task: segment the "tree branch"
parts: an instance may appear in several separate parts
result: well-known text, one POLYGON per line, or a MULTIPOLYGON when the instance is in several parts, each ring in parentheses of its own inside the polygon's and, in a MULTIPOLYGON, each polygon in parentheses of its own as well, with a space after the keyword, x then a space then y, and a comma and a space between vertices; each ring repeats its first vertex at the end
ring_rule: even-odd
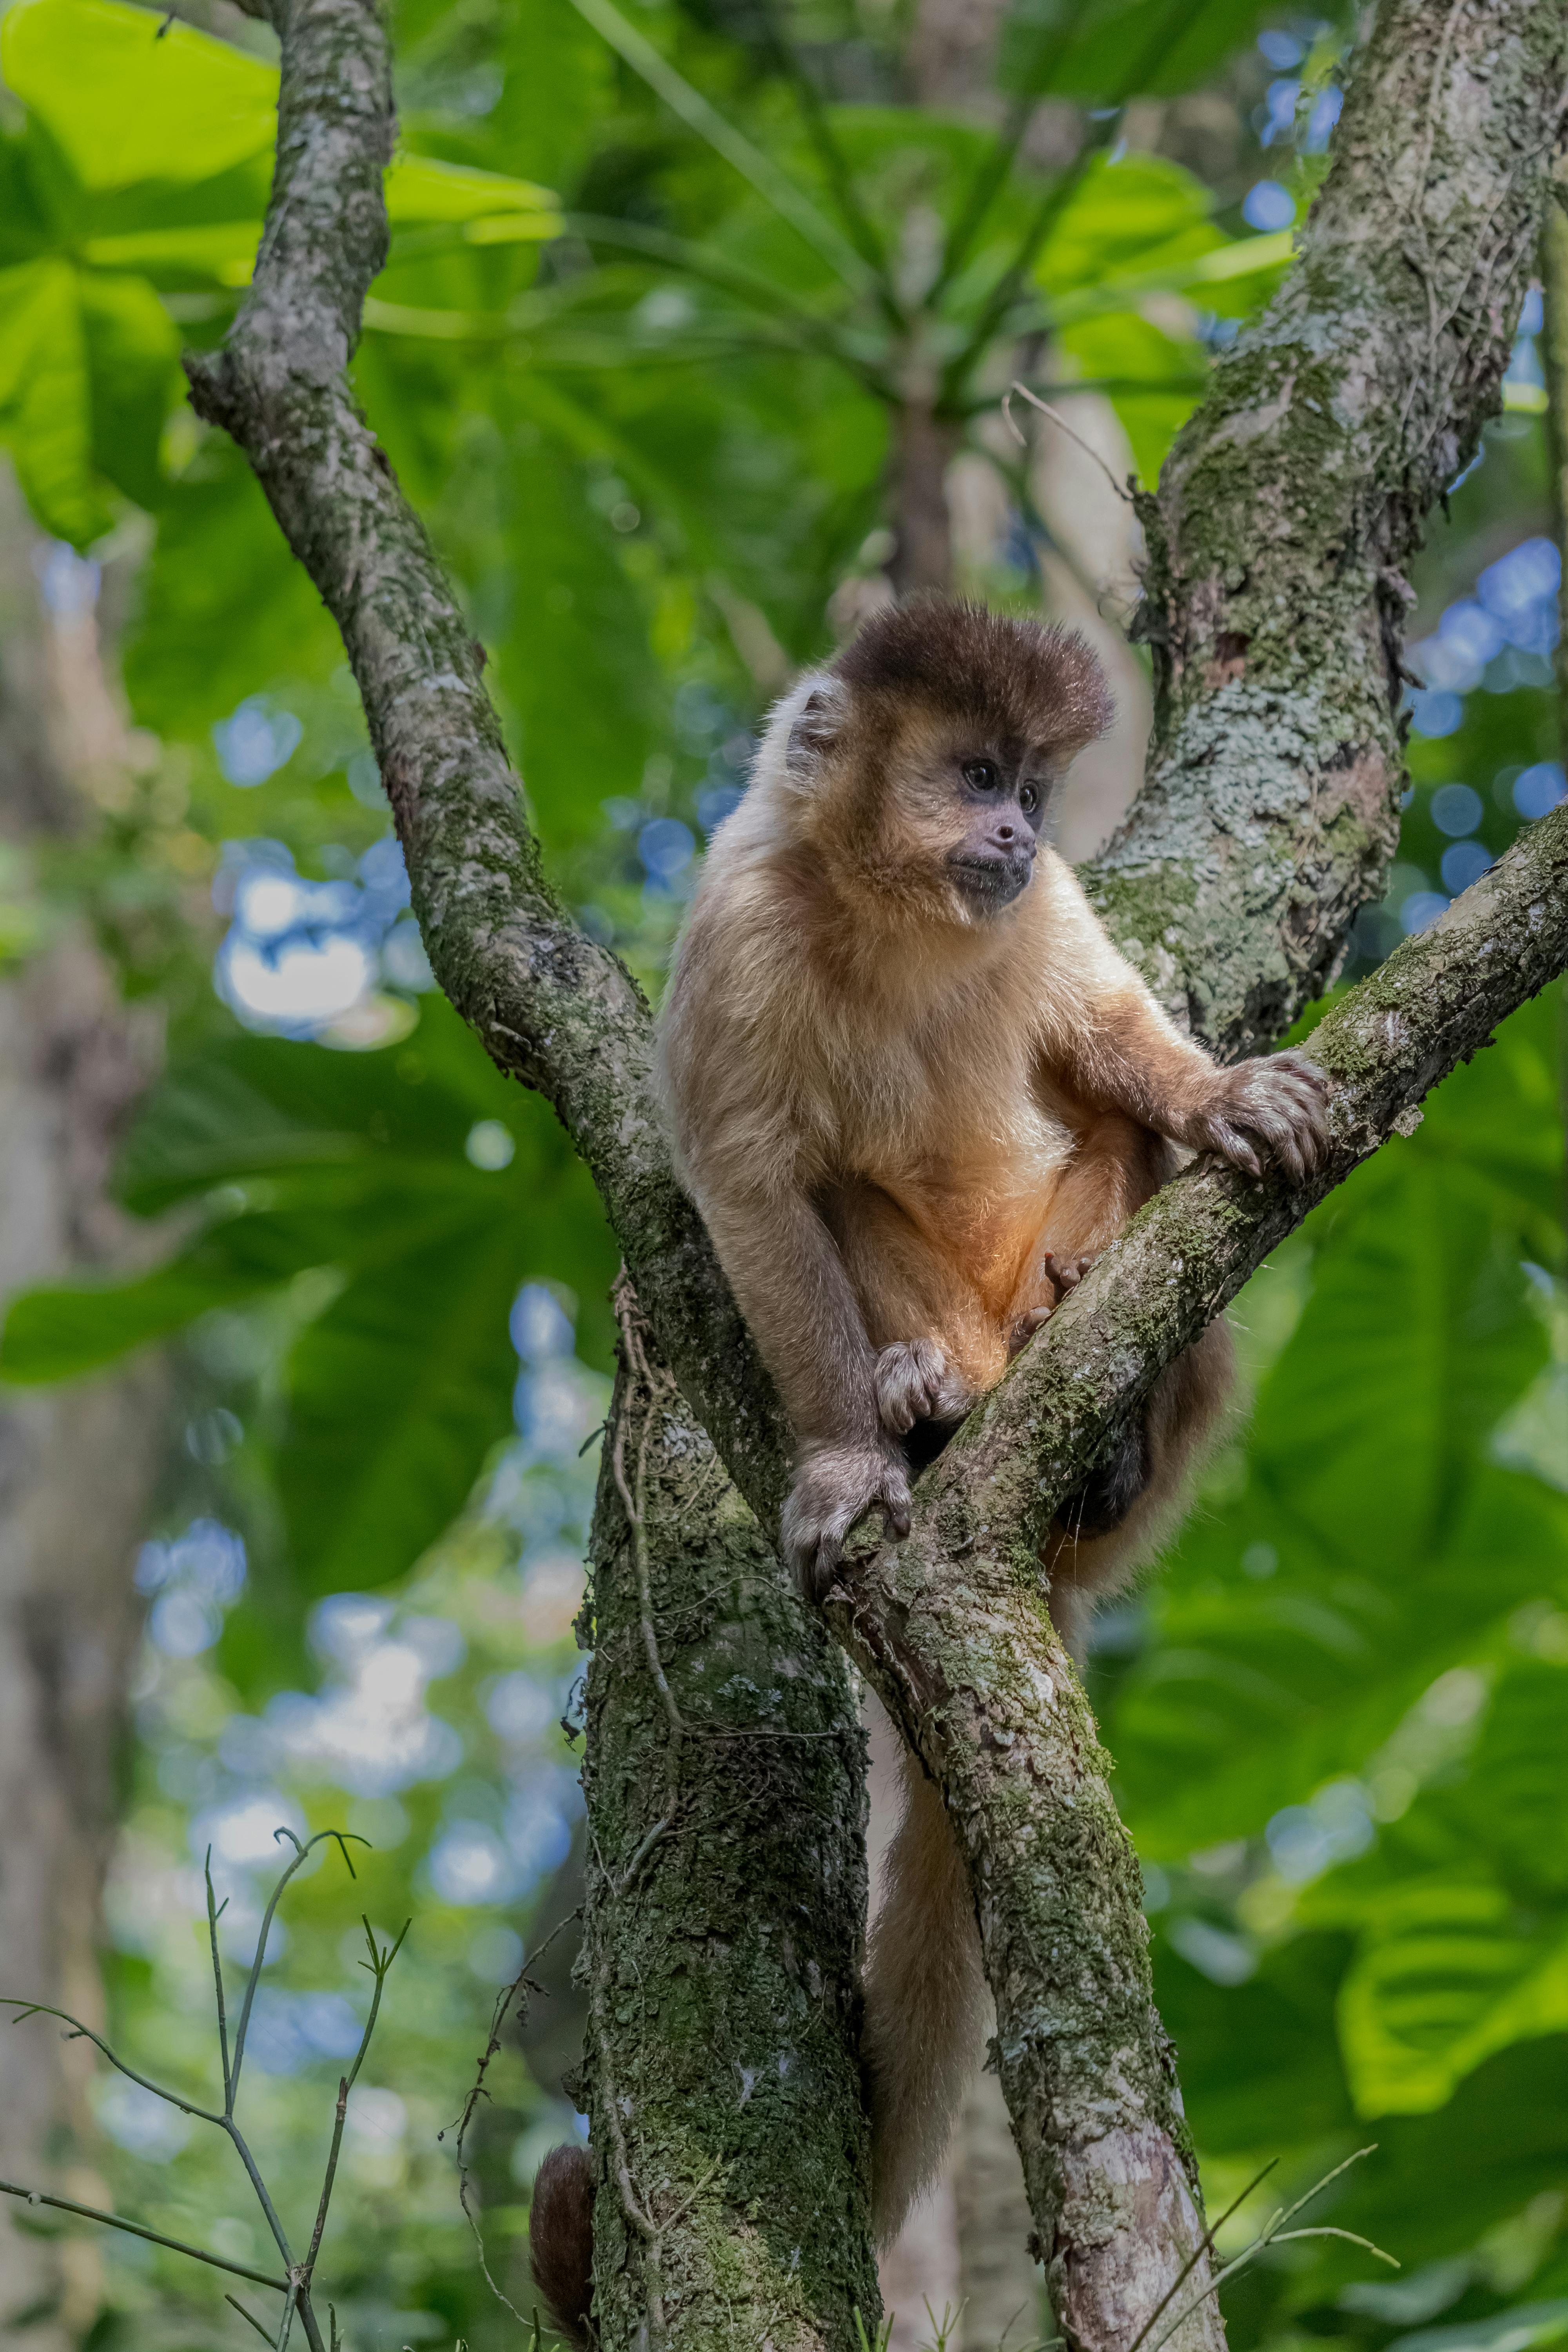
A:
MULTIPOLYGON (((1391 846, 1401 760, 1396 719, 1403 561, 1497 396, 1563 102, 1565 22, 1557 0, 1385 0, 1298 265, 1263 321, 1237 345, 1145 508, 1162 719, 1150 787, 1094 877, 1101 907, 1126 950, 1223 1051, 1269 1038, 1321 984, 1391 846)), ((1317 1198, 1200 1169, 1166 1190, 1083 1285, 921 1486, 914 1533, 895 1553, 864 1542, 831 1615, 942 1785, 971 1870, 999 2023, 1000 2063, 1061 2325, 1075 2347, 1127 2344, 1201 2241, 1194 2169, 1150 1985, 1136 1863, 1110 1801, 1091 1717, 1042 1605, 1034 1538, 1152 1379, 1317 1198)), ((187 361, 196 408, 235 435, 343 634, 395 816, 434 971, 499 1064, 548 1096, 595 1174, 657 1339, 743 1495, 770 1527, 785 1479, 788 1433, 694 1212, 674 1186, 651 1098, 647 1008, 623 967, 578 931, 546 882, 461 613, 345 382, 362 296, 385 249, 378 177, 392 139, 385 42, 372 0, 275 0, 284 54, 278 170, 257 278, 221 354, 187 361)), ((1314 1044, 1340 1081, 1333 1181, 1411 1112, 1421 1093, 1568 958, 1568 818, 1552 818, 1324 1024, 1314 1044)), ((1189 2350, 1224 2340, 1211 2299, 1182 2328, 1189 2350)))
POLYGON ((1226 1057, 1271 1043, 1331 981, 1357 907, 1378 898, 1397 836, 1404 727, 1398 717, 1407 566, 1431 509, 1477 446, 1480 426, 1496 410, 1568 102, 1568 18, 1553 0, 1384 0, 1348 89, 1331 169, 1304 228, 1292 270, 1265 312, 1218 362, 1210 390, 1165 461, 1157 495, 1139 500, 1151 552, 1141 627, 1155 656, 1156 732, 1147 782, 1127 822, 1087 880, 1113 936, 1184 1022, 1226 1057))

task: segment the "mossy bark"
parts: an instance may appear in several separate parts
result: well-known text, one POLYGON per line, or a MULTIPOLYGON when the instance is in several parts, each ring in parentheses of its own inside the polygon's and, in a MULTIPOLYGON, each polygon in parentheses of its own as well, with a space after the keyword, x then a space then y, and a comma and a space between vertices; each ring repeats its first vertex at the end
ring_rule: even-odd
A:
POLYGON ((1381 895, 1404 781, 1401 654, 1408 563, 1430 510, 1475 449, 1483 421, 1495 413, 1563 122, 1568 16, 1555 0, 1383 0, 1349 84, 1331 170, 1305 223, 1295 264, 1275 299, 1226 354, 1142 509, 1151 551, 1141 627, 1155 656, 1156 737, 1143 794, 1093 872, 1092 894, 1119 942, 1192 1032, 1227 1055, 1269 1045, 1333 976, 1356 908, 1381 895))
POLYGON ((593 1657, 587 1683, 588 1901, 582 1960, 590 2019, 584 2077, 599 2168, 595 2221, 597 2315, 604 2352, 853 2352, 856 2309, 874 2336, 879 2307, 869 2232, 868 2146, 859 2072, 858 1972, 866 1899, 864 1739, 843 1654, 803 1603, 670 1376, 651 1360, 624 1290, 626 1352, 611 1413, 592 1549, 593 1657))

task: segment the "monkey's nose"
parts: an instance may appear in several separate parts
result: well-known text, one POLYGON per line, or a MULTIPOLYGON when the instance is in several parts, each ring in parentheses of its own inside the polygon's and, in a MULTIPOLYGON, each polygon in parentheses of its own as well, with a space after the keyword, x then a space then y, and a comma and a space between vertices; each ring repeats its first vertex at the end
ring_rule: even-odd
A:
POLYGON ((992 828, 991 838, 995 846, 1009 848, 1015 845, 1021 837, 1022 830, 1021 826, 1010 819, 1002 819, 992 828))

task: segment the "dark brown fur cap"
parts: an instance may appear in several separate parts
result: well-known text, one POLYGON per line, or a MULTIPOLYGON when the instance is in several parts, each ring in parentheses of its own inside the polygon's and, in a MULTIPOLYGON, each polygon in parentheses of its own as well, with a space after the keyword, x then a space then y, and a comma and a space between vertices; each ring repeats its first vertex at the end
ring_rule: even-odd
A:
POLYGON ((1002 740, 1047 743, 1065 760, 1105 731, 1114 714, 1113 696, 1098 658, 1084 638, 1066 628, 991 613, 978 604, 930 595, 875 613, 832 666, 858 699, 905 705, 912 700, 944 717, 975 720, 1002 740))

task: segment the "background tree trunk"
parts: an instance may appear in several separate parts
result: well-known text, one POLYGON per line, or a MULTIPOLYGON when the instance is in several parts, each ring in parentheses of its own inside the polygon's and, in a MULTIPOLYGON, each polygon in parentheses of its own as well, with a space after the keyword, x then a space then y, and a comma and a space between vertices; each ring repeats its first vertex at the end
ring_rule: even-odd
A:
POLYGON ((865 1744, 844 1656, 802 1601, 670 1377, 648 1359, 623 1287, 623 1364, 608 1426, 591 1554, 594 1652, 586 1696, 589 1866, 582 1974, 590 2004, 584 2084, 600 2170, 594 2223, 600 2330, 605 2351, 838 2352, 854 2342, 857 2308, 873 2337, 879 2308, 869 2228, 867 2130, 861 2097, 858 1977, 865 1910, 865 1744))
MULTIPOLYGON (((0 1992, 31 1994, 96 2021, 103 2010, 97 1957, 101 1886, 116 1823, 127 1675, 141 1622, 129 1570, 147 1515, 158 1457, 163 1386, 145 1364, 123 1374, 54 1391, 0 1391, 0 1992)), ((0 1294, 110 1261, 122 1239, 105 1192, 110 1160, 128 1108, 145 1080, 147 1053, 118 1003, 111 974, 79 927, 72 926, 0 982, 0 1294)), ((89 605, 52 619, 40 594, 32 534, 8 474, 0 478, 0 856, 16 858, 18 886, 28 845, 73 831, 79 814, 74 782, 83 720, 107 710, 89 605)), ((90 2174, 89 2051, 36 2019, 0 2037, 0 2173, 101 2203, 104 2189, 90 2174)), ((85 2238, 62 2241, 28 2232, 13 2208, 0 2230, 0 2334, 37 2352, 66 2352, 90 2322, 97 2304, 97 2252, 85 2238)))

